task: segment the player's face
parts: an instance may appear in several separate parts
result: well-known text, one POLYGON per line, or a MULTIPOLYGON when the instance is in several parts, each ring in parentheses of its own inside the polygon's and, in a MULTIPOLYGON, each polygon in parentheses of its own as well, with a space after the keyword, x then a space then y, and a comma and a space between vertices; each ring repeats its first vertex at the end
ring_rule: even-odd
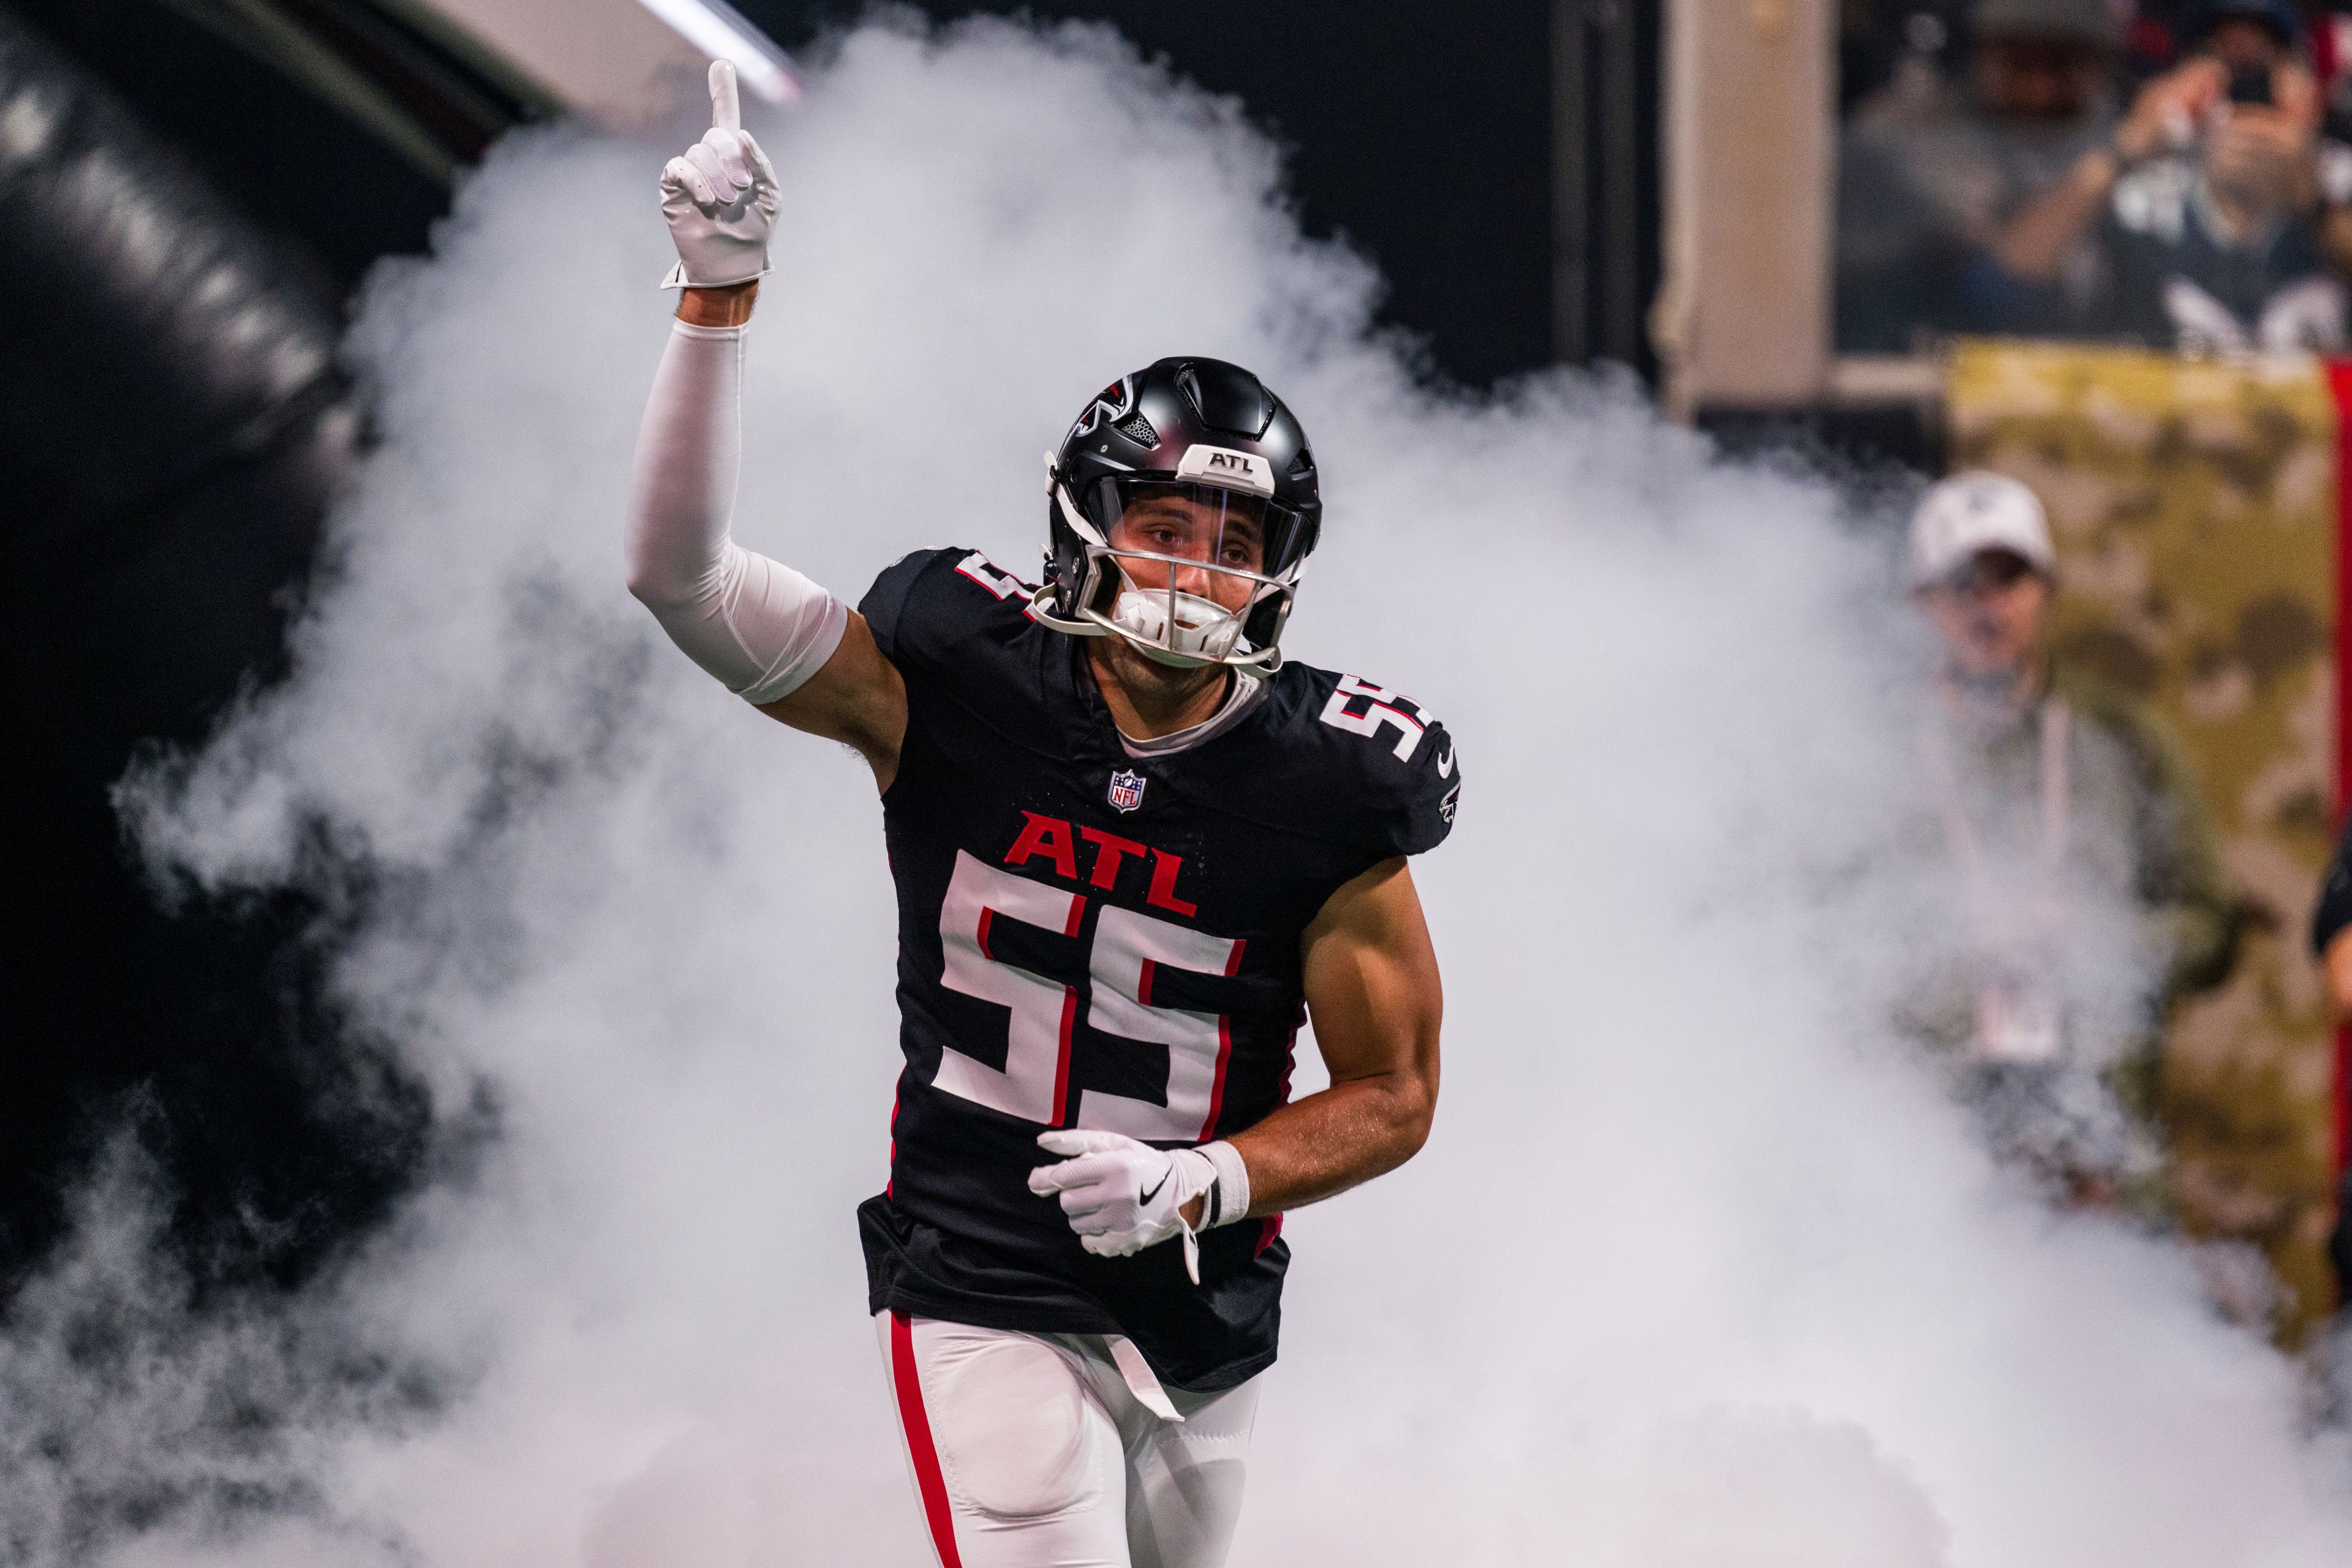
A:
POLYGON ((1204 487, 1170 487, 1141 491, 1130 498, 1108 537, 1114 550, 1148 552, 1201 565, 1123 557, 1119 563, 1136 588, 1146 591, 1174 590, 1210 600, 1230 613, 1246 606, 1255 584, 1232 572, 1262 572, 1264 556, 1263 509, 1250 497, 1204 487), (1227 571, 1205 570, 1211 564, 1227 571))
POLYGON ((2051 583, 2022 558, 2004 550, 1981 552, 1951 578, 1921 591, 1920 601, 1938 628, 1956 672, 1969 677, 2010 675, 2021 671, 2039 649, 2051 598, 2051 583))

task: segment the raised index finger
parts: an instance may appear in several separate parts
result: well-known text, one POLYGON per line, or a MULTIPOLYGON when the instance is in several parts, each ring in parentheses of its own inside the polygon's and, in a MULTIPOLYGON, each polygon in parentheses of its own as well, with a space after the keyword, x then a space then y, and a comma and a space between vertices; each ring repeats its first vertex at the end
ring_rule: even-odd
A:
POLYGON ((732 132, 740 130, 740 101, 735 70, 730 61, 722 58, 714 60, 709 68, 709 83, 712 104, 712 121, 715 128, 732 132))

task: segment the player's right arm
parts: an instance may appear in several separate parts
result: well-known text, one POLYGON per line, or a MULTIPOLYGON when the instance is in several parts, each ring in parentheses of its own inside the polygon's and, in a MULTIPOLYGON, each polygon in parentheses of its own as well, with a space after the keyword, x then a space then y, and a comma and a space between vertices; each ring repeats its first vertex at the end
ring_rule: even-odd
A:
POLYGON ((721 60, 711 68, 714 127, 688 153, 665 166, 662 205, 681 259, 672 280, 684 287, 677 322, 655 380, 637 446, 626 530, 628 585, 690 658, 764 712, 788 725, 849 744, 866 758, 885 790, 895 775, 907 710, 904 683, 859 616, 801 574, 733 542, 729 529, 740 466, 740 383, 743 341, 779 203, 772 169, 754 141, 740 130, 732 68, 721 60))

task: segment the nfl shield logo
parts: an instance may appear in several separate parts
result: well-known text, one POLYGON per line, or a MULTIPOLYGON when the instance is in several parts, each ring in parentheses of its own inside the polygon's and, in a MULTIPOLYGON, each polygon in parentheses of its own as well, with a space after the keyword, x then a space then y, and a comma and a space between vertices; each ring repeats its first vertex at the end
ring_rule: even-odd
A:
POLYGON ((1130 812, 1139 807, 1142 800, 1147 782, 1144 776, 1133 772, 1116 772, 1111 775, 1108 790, 1108 802, 1121 813, 1130 812))

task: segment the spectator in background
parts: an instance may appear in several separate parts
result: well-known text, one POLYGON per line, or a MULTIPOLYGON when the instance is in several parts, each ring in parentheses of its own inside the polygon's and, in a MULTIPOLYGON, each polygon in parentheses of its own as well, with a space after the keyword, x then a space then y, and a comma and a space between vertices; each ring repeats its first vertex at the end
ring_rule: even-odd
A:
POLYGON ((2087 231, 2074 237, 2029 287, 2016 288, 1991 260, 2036 198, 2069 176, 2085 154, 2105 146, 2115 129, 2115 64, 2123 32, 2108 0, 1977 0, 1969 15, 1974 48, 1964 85, 1948 82, 1930 68, 1898 70, 1892 85, 1857 110, 1844 132, 1840 153, 1837 304, 1839 345, 1847 352, 1902 352, 1922 335, 1959 331, 2067 331, 2086 327, 2105 298, 2099 255, 2087 231))
POLYGON ((2149 1174, 2161 1025, 2169 1004, 2186 992, 2221 983, 2234 960, 2237 927, 2204 808, 2179 751, 2145 707, 2053 664, 2046 646, 2056 562, 2042 508, 2030 489, 2005 476, 1971 471, 1931 488, 1913 517, 1911 559, 1915 599, 1940 635, 1945 662, 1923 739, 1937 816, 1968 904, 1969 959, 1938 995, 1922 996, 1910 1021, 1924 1036, 1956 1051, 1969 1091, 1989 1116, 1996 1142, 2025 1157, 2084 1201, 2108 1201, 2126 1175, 2149 1174), (2117 1005, 2116 975, 2135 960, 2153 970, 2138 997, 2117 1005), (2097 1086, 2102 1072, 2133 1121, 2117 1124, 2097 1086))
POLYGON ((2011 297, 2011 317, 2055 316, 2087 247, 2106 259, 2108 302, 2083 330, 2156 345, 2195 351, 2336 351, 2347 342, 2347 293, 2340 274, 2352 268, 2352 150, 2318 137, 2323 110, 2316 81, 2298 55, 2301 22, 2287 0, 2218 0, 2193 12, 2187 37, 2192 52, 2180 66, 2147 84, 2105 144, 2084 150, 2069 172, 2025 207, 1994 247, 1980 288, 1990 297, 2011 297))

